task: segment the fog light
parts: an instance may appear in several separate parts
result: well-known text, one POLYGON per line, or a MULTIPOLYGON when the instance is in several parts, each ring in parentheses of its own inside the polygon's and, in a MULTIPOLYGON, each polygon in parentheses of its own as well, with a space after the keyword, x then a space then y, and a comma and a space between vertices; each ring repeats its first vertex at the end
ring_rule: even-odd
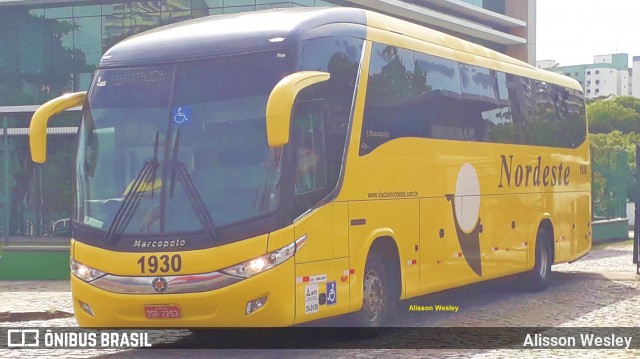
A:
POLYGON ((93 317, 95 317, 95 316, 89 304, 85 303, 81 301, 78 301, 80 305, 81 308, 87 313, 93 317))
POLYGON ((263 298, 256 299, 248 302, 246 306, 245 316, 246 315, 248 315, 258 310, 264 306, 267 300, 267 297, 261 297, 263 298))

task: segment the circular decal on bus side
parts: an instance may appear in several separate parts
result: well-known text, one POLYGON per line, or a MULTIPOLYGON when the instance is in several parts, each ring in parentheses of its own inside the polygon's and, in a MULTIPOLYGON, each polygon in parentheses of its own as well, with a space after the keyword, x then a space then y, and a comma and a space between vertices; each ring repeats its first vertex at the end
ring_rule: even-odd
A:
POLYGON ((480 205, 480 187, 477 173, 473 166, 469 163, 465 163, 461 168, 458 174, 454 196, 455 206, 455 215, 461 229, 466 233, 470 233, 474 230, 478 220, 480 205))

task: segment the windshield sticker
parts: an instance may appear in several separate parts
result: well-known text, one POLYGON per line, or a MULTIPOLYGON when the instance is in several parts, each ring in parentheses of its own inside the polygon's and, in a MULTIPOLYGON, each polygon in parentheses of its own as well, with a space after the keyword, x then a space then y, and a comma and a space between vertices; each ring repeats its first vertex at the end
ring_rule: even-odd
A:
POLYGON ((192 112, 192 110, 190 106, 177 106, 172 109, 172 116, 175 124, 185 124, 190 120, 192 112))
POLYGON ((126 86, 151 83, 165 80, 165 74, 161 71, 154 70, 152 71, 142 71, 113 77, 113 85, 118 86, 126 86))

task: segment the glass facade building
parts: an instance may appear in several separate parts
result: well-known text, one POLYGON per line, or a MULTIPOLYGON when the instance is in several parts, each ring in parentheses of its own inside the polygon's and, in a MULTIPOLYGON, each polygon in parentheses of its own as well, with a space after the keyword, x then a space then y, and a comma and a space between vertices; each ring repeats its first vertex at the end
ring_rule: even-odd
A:
POLYGON ((85 2, 69 6, 47 7, 16 6, 10 7, 0 7, 0 43, 4 47, 0 55, 0 106, 39 104, 62 93, 87 89, 93 72, 102 54, 111 46, 129 36, 160 26, 190 19, 212 15, 283 7, 306 6, 331 6, 330 2, 318 0, 285 1, 281 0, 166 0, 162 1, 136 1, 101 4, 85 2))
POLYGON ((0 7, 0 43, 3 49, 0 55, 0 113, 2 139, 0 161, 0 231, 5 243, 18 239, 24 240, 30 237, 70 237, 69 223, 71 204, 73 199, 71 173, 77 128, 80 117, 80 111, 67 111, 51 121, 48 145, 49 160, 43 165, 32 163, 29 153, 28 128, 30 117, 37 106, 64 93, 87 90, 94 70, 102 54, 110 47, 124 38, 159 26, 204 16, 281 7, 306 6, 331 6, 329 2, 318 0, 283 1, 279 0, 164 0, 90 4, 92 3, 64 4, 53 7, 33 6, 0 7))
MULTIPOLYGON (((122 39, 155 27, 204 16, 277 8, 304 6, 354 6, 375 10, 384 9, 387 14, 434 27, 509 53, 511 47, 531 46, 533 42, 522 30, 535 31, 532 14, 521 8, 511 11, 506 0, 468 0, 464 2, 444 0, 423 0, 401 1, 391 11, 378 0, 361 1, 331 0, 204 0, 116 1, 98 0, 86 1, 30 1, 0 0, 0 96, 0 236, 4 237, 4 245, 15 239, 28 240, 34 238, 68 237, 70 233, 71 204, 73 200, 72 167, 76 135, 80 114, 78 110, 65 112, 49 123, 48 160, 44 165, 34 164, 29 157, 28 124, 33 112, 37 106, 64 93, 87 90, 101 55, 109 48, 122 39)), ((525 8, 535 7, 535 0, 522 1, 525 8)))

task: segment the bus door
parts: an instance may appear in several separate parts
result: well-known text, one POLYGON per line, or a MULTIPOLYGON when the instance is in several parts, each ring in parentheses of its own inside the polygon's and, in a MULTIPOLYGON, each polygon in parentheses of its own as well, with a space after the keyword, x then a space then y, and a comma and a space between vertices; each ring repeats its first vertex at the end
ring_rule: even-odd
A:
POLYGON ((349 274, 347 246, 348 242, 347 211, 347 203, 320 202, 334 189, 327 173, 328 163, 326 136, 327 128, 325 123, 326 105, 322 99, 311 101, 299 101, 296 105, 291 126, 291 134, 294 151, 295 172, 294 179, 294 212, 298 219, 294 223, 295 239, 306 238, 304 245, 296 256, 296 324, 312 320, 346 313, 349 306, 349 274))

